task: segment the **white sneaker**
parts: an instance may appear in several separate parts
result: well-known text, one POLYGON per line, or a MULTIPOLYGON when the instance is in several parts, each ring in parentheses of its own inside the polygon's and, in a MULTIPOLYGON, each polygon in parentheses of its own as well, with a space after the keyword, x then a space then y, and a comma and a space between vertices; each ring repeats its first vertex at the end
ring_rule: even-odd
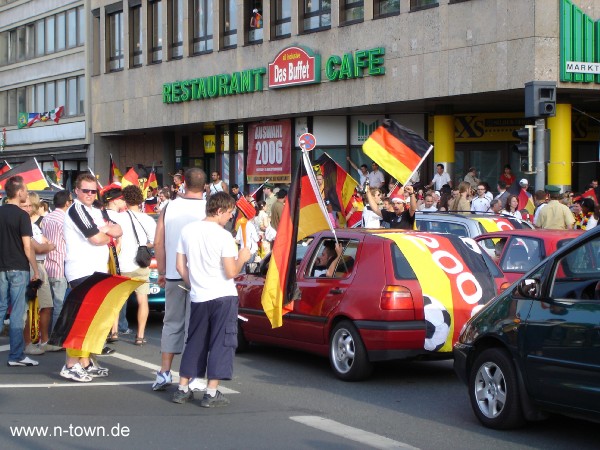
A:
POLYGON ((41 355, 45 353, 45 350, 38 345, 36 344, 30 343, 24 348, 24 353, 28 355, 41 355))
POLYGON ((84 382, 88 382, 92 381, 92 377, 85 371, 79 363, 77 363, 70 368, 67 368, 65 364, 60 372, 60 376, 69 379, 73 381, 84 382))
POLYGON ((35 366, 39 365, 39 362, 31 359, 28 357, 24 357, 22 360, 18 361, 8 361, 7 364, 9 367, 24 366, 35 366))
POLYGON ((192 378, 189 382, 188 386, 190 390, 194 392, 205 391, 207 387, 207 380, 203 378, 192 378))
POLYGON ((62 347, 49 344, 47 342, 45 343, 40 343, 38 347, 47 352, 54 352, 61 351, 65 348, 62 347))

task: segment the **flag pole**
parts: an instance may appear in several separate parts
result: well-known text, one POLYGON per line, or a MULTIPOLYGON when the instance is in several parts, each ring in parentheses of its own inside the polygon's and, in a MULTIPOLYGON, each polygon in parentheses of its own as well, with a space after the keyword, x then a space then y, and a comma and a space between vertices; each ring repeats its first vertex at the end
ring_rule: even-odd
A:
POLYGON ((250 194, 253 197, 265 184, 269 182, 270 179, 268 177, 254 192, 250 194))
POLYGON ((302 157, 305 168, 312 188, 320 208, 324 215, 328 225, 330 229, 334 236, 336 243, 338 243, 337 236, 330 217, 323 199, 318 188, 314 170, 310 162, 304 143, 299 143, 300 147, 302 151, 302 157))
POLYGON ((96 180, 97 183, 100 187, 101 190, 103 188, 103 186, 100 182, 96 175, 90 167, 88 167, 89 172, 93 175, 96 180))
MULTIPOLYGON (((408 178, 407 181, 408 182, 419 169, 429 154, 433 149, 433 145, 430 145, 429 149, 426 152, 416 167, 412 172, 408 178)), ((398 183, 397 181, 395 188, 394 186, 394 190, 398 183)))

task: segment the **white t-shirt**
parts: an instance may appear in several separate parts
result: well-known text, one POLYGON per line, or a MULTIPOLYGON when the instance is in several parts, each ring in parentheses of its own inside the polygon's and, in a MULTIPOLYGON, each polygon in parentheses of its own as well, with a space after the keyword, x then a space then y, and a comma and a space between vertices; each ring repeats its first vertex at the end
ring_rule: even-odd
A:
POLYGON ((489 210, 490 206, 490 202, 485 196, 483 197, 477 197, 472 200, 471 205, 471 211, 474 212, 486 212, 489 210))
MULTIPOLYGON (((256 253, 258 250, 258 243, 260 239, 255 226, 252 221, 248 221, 245 225, 246 231, 246 241, 251 255, 256 253)), ((240 248, 244 248, 242 229, 242 225, 238 229, 235 241, 239 243, 240 248)))
MULTIPOLYGON (((33 238, 37 243, 41 244, 44 242, 43 235, 43 234, 40 228, 34 223, 32 223, 33 238)), ((46 254, 35 254, 35 257, 36 261, 44 262, 46 258, 46 254)))
POLYGON ((206 200, 202 199, 197 199, 179 197, 170 201, 163 215, 165 235, 164 239, 166 263, 166 278, 176 280, 181 278, 176 269, 176 251, 178 242, 181 234, 181 230, 189 223, 203 220, 206 216, 206 200))
POLYGON ((65 269, 65 278, 70 281, 91 275, 95 272, 108 273, 108 263, 109 249, 107 245, 94 245, 88 241, 88 237, 96 235, 101 227, 105 226, 105 222, 99 209, 86 206, 76 199, 73 204, 67 211, 63 229, 66 246, 65 269))
POLYGON ((451 180, 449 174, 446 172, 441 173, 443 174, 436 173, 433 178, 432 183, 434 184, 435 190, 439 191, 445 184, 449 184, 451 180))
POLYGON ((123 233, 121 240, 120 251, 118 257, 119 263, 119 267, 122 273, 133 272, 141 267, 135 261, 135 257, 137 253, 138 245, 133 231, 131 218, 140 243, 139 245, 145 245, 149 242, 153 243, 156 229, 156 222, 151 217, 144 213, 130 211, 126 211, 117 214, 114 220, 121 226, 123 233))
POLYGON ((216 223, 203 220, 186 225, 181 232, 181 236, 177 248, 177 253, 186 255, 191 287, 190 298, 192 302, 203 302, 227 296, 237 296, 234 279, 226 279, 222 257, 237 257, 238 251, 234 240, 230 233, 216 223))
POLYGON ((507 215, 514 217, 518 219, 522 219, 522 216, 519 210, 512 212, 510 212, 506 210, 502 210, 500 214, 507 215))
POLYGON ((374 188, 378 188, 382 187, 385 181, 383 173, 379 170, 375 171, 371 171, 367 176, 369 179, 370 187, 374 188))
POLYGON ((369 208, 365 207, 362 214, 363 222, 363 228, 381 228, 381 217, 375 213, 369 208))

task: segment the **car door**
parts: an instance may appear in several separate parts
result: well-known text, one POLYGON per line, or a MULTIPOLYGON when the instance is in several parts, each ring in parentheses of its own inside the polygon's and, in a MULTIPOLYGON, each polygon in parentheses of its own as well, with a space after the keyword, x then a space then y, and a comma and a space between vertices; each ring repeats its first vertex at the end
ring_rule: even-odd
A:
POLYGON ((600 274, 598 270, 600 259, 600 234, 582 245, 572 248, 549 265, 545 290, 540 301, 534 301, 527 320, 523 339, 526 362, 528 385, 535 400, 568 407, 600 411, 600 274))
POLYGON ((339 239, 343 246, 342 258, 338 261, 336 269, 332 276, 326 276, 317 265, 317 260, 323 252, 325 247, 336 243, 332 238, 323 238, 314 248, 313 254, 305 256, 310 258, 303 273, 298 274, 298 287, 300 291, 300 299, 295 301, 293 311, 286 315, 294 340, 316 344, 326 344, 327 337, 325 331, 329 315, 342 301, 346 292, 350 288, 356 267, 357 250, 359 245, 357 240, 339 239))

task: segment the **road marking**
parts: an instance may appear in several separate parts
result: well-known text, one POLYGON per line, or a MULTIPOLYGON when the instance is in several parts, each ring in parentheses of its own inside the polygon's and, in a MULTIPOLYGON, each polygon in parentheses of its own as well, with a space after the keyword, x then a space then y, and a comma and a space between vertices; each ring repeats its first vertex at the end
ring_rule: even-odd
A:
POLYGON ((292 416, 290 419, 297 422, 347 439, 352 440, 373 448, 382 449, 404 449, 419 450, 417 448, 405 443, 397 441, 372 433, 356 428, 348 426, 332 420, 317 416, 292 416))
MULTIPOLYGON (((110 381, 102 382, 95 381, 91 383, 70 383, 62 384, 54 383, 20 384, 0 384, 0 389, 7 388, 30 388, 41 387, 45 388, 56 387, 98 386, 134 385, 146 384, 151 385, 154 381, 125 381, 121 382, 117 381, 111 382, 110 381)), ((143 360, 118 353, 114 353, 110 355, 102 356, 102 358, 111 357, 136 365, 147 368, 152 370, 152 374, 155 375, 156 371, 160 370, 160 366, 143 360)), ((239 392, 221 385, 218 389, 224 394, 239 394, 239 392)), ((171 371, 174 383, 179 381, 179 373, 176 371, 171 371)), ((9 350, 9 345, 0 346, 0 352, 9 350)))

